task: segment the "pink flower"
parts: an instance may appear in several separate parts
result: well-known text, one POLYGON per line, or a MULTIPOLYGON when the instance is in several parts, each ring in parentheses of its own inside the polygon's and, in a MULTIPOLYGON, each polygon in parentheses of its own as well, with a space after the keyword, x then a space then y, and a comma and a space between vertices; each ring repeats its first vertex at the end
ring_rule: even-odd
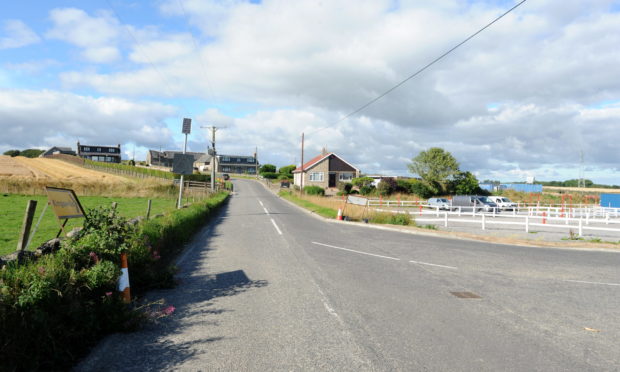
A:
POLYGON ((44 275, 46 272, 46 271, 45 267, 41 266, 39 266, 38 269, 38 271, 40 275, 44 275))
POLYGON ((162 310, 162 313, 166 315, 170 315, 175 311, 175 307, 171 305, 162 310))
POLYGON ((152 254, 153 259, 157 260, 161 258, 160 254, 159 256, 159 251, 154 251, 152 254))
POLYGON ((98 263, 99 259, 96 253, 91 251, 89 254, 89 257, 93 260, 95 264, 98 263))
POLYGON ((110 297, 112 294, 112 292, 107 292, 104 294, 108 297, 110 297))

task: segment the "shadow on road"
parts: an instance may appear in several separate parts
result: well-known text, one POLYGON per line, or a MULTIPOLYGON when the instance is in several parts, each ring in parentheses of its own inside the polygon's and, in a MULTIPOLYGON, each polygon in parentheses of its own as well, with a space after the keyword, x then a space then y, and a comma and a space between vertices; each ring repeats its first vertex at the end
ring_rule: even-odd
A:
POLYGON ((216 227, 224 221, 219 217, 226 214, 226 205, 211 222, 200 231, 186 248, 189 256, 182 262, 178 277, 179 283, 174 289, 150 291, 145 297, 143 308, 155 314, 170 305, 174 306, 175 310, 173 314, 155 321, 137 332, 111 335, 98 345, 89 356, 74 368, 75 371, 111 371, 173 370, 198 354, 209 353, 206 345, 224 339, 213 332, 218 325, 217 316, 233 310, 217 308, 217 298, 238 295, 247 291, 267 286, 269 282, 262 280, 251 280, 242 269, 211 274, 207 272, 207 261, 214 250, 214 238, 218 236, 216 227))

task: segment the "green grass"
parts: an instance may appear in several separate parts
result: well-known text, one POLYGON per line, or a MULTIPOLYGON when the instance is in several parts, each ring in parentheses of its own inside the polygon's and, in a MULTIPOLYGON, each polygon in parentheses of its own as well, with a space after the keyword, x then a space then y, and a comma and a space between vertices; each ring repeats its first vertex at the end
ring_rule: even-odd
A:
POLYGON ((302 207, 318 214, 324 217, 329 218, 337 218, 337 210, 317 205, 308 201, 299 198, 289 191, 281 191, 278 195, 285 199, 286 199, 302 207))
MULTIPOLYGON (((6 194, 4 196, 0 194, 0 249, 0 256, 14 252, 17 247, 17 243, 21 229, 28 200, 34 200, 38 201, 36 211, 33 221, 33 230, 47 202, 47 196, 30 196, 6 194)), ((145 216, 148 198, 142 197, 123 198, 118 197, 83 196, 78 198, 86 210, 100 205, 109 206, 113 201, 118 203, 117 210, 121 216, 132 218, 138 216, 145 216)), ((48 207, 39 227, 32 239, 29 250, 33 250, 42 243, 55 237, 59 230, 59 225, 52 209, 48 207)), ((152 201, 151 216, 175 209, 176 198, 150 198, 152 201)), ((82 226, 83 219, 70 219, 66 226, 67 231, 76 226, 82 226)))

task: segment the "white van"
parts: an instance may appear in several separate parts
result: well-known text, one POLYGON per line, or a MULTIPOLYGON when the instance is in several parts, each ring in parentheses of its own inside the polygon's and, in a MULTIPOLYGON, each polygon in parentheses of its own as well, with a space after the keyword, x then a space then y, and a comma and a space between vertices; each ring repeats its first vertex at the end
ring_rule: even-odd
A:
POLYGON ((518 206, 516 203, 512 202, 509 198, 501 196, 489 196, 486 198, 495 203, 496 203, 499 209, 502 210, 515 210, 518 206))

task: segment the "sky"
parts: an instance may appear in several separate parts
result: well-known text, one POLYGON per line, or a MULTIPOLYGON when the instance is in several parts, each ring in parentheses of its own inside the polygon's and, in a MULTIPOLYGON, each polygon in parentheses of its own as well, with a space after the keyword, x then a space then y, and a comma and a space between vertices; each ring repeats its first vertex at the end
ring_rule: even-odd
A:
POLYGON ((272 0, 252 1, 230 0, 55 0, 21 0, 0 2, 0 151, 82 144, 121 145, 125 159, 145 160, 147 149, 183 150, 182 118, 194 120, 187 151, 206 152, 211 134, 206 127, 217 126, 216 147, 219 154, 252 155, 257 147, 259 161, 279 166, 301 163, 301 133, 305 138, 305 160, 314 157, 325 147, 369 174, 408 175, 407 164, 421 151, 438 146, 453 154, 463 171, 473 172, 479 180, 524 181, 530 175, 539 180, 562 180, 578 178, 581 172, 596 183, 620 185, 620 0, 530 0, 425 71, 354 116, 345 117, 411 75, 518 3, 505 0, 272 0))

